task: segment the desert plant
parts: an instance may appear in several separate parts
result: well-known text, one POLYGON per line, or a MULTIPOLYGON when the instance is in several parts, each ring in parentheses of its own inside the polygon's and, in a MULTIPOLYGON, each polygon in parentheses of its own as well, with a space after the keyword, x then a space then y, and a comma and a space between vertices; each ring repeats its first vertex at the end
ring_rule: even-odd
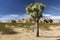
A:
POLYGON ((26 11, 28 14, 29 15, 33 18, 31 19, 34 19, 37 25, 37 35, 35 36, 39 37, 39 20, 42 16, 42 13, 45 7, 44 6, 42 3, 34 3, 36 4, 31 4, 26 7, 26 11))
POLYGON ((12 34, 16 33, 12 28, 8 27, 7 27, 4 25, 0 25, 0 32, 2 32, 4 34, 12 34))

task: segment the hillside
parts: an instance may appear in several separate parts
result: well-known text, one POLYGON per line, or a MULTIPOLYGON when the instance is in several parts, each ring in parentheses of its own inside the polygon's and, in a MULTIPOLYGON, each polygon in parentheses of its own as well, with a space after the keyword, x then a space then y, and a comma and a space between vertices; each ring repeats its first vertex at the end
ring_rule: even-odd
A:
MULTIPOLYGON (((27 23, 28 22, 35 23, 35 21, 33 19, 29 18, 24 18, 26 19, 16 20, 9 20, 5 22, 8 23, 15 23, 13 22, 18 23, 27 23)), ((49 18, 40 18, 39 22, 42 23, 46 23, 46 22, 47 21, 47 24, 48 22, 49 24, 51 20, 52 22, 51 23, 56 23, 60 23, 60 21, 58 20, 53 20, 49 18), (45 22, 44 20, 46 20, 45 22)))

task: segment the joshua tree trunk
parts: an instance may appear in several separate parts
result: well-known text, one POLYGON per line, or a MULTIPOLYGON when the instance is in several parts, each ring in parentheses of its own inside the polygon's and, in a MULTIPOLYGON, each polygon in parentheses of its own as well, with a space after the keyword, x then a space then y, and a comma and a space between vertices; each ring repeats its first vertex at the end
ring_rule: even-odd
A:
POLYGON ((36 36, 39 37, 39 18, 36 22, 36 27, 37 25, 36 29, 37 27, 36 32, 36 36))

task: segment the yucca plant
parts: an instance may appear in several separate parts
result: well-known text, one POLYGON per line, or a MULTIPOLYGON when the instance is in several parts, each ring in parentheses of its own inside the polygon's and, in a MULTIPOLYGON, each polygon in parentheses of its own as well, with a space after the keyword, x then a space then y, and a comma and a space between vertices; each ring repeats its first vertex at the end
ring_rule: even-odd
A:
POLYGON ((42 3, 36 3, 32 4, 32 3, 26 7, 26 11, 28 15, 30 15, 32 19, 34 19, 37 25, 37 35, 35 36, 39 37, 39 20, 42 16, 42 13, 45 7, 42 3))

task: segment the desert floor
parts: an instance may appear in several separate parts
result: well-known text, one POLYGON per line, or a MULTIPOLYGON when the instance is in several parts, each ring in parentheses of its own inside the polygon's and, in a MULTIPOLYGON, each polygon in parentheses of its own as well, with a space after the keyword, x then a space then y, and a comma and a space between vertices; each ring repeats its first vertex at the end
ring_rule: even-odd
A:
POLYGON ((40 30, 40 37, 36 37, 36 31, 35 29, 33 33, 32 30, 28 30, 23 28, 15 28, 14 30, 18 32, 17 34, 13 34, 7 35, 8 34, 4 35, 6 34, 2 35, 4 34, 0 34, 0 40, 56 40, 60 39, 60 26, 56 26, 56 27, 51 26, 51 28, 50 26, 51 30, 40 30))

